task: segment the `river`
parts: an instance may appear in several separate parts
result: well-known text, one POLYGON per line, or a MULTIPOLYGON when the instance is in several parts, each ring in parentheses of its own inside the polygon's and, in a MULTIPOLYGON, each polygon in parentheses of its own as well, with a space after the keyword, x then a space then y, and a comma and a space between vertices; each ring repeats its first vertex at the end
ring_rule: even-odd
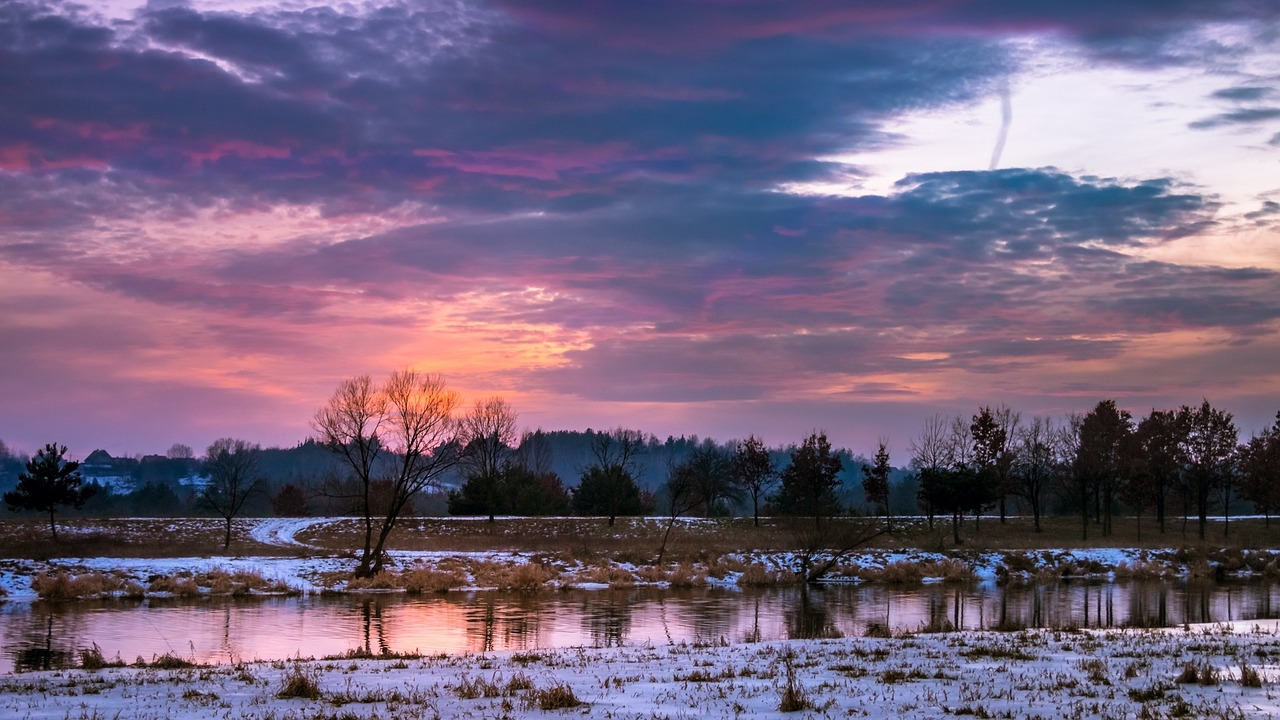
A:
POLYGON ((71 667, 77 663, 79 650, 97 645, 106 657, 132 662, 168 654, 203 663, 333 656, 351 651, 448 654, 569 647, 685 643, 729 643, 953 629, 1152 627, 1271 618, 1280 613, 1280 585, 1270 582, 1136 581, 1100 583, 1079 582, 1001 586, 992 584, 903 586, 853 585, 753 590, 575 590, 530 594, 478 592, 412 597, 396 594, 136 601, 10 602, 0 605, 4 626, 0 649, 0 672, 71 667))

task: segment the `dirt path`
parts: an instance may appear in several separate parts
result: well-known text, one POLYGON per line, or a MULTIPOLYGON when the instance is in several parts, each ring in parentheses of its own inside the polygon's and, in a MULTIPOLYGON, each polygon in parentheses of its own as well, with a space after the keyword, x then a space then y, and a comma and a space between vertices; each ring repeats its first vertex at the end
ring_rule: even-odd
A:
POLYGON ((249 533, 254 540, 265 545, 281 547, 319 549, 314 546, 296 540, 295 536, 300 532, 327 519, 323 518, 262 518, 255 521, 249 533))

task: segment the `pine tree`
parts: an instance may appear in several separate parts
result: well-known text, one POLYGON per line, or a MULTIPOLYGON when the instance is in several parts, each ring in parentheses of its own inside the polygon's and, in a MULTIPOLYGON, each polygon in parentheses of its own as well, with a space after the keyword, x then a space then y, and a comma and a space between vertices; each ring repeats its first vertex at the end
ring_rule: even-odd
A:
POLYGON ((70 506, 79 510, 96 491, 96 486, 84 485, 82 476, 78 471, 79 463, 74 461, 64 461, 63 456, 67 451, 67 447, 49 443, 26 464, 26 472, 20 475, 15 490, 3 494, 3 500, 11 511, 31 510, 48 513, 52 538, 57 541, 55 514, 59 506, 70 506))

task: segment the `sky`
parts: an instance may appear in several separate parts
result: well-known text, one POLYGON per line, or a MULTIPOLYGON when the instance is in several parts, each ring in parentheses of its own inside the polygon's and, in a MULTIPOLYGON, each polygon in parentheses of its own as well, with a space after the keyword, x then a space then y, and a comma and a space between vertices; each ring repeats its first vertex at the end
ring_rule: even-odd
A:
POLYGON ((311 434, 310 419, 342 379, 408 367, 438 373, 469 402, 500 394, 517 409, 521 428, 635 427, 658 436, 763 437, 771 446, 797 442, 815 429, 868 456, 886 438, 897 463, 926 418, 1004 403, 1027 416, 1083 412, 1107 397, 1135 413, 1207 400, 1232 413, 1246 438, 1276 417, 1280 396, 1280 4, 1255 0, 1086 2, 1036 0, 732 1, 468 0, 331 4, 96 0, 75 4, 7 0, 0 16, 0 440, 28 453, 55 439, 81 458, 97 447, 119 454, 162 452, 175 442, 201 449, 219 436, 289 447, 311 434))

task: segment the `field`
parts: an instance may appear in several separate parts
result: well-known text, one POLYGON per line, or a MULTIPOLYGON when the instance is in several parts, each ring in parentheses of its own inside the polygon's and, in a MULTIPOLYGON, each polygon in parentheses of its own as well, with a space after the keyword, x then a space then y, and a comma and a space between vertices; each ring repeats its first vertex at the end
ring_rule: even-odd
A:
MULTIPOLYGON (((1127 519, 1117 521, 1114 535, 1101 538, 1098 527, 1091 527, 1089 540, 1082 540, 1078 517, 1045 518, 1043 532, 1035 533, 1030 518, 1015 517, 1002 524, 996 517, 984 517, 976 528, 972 517, 964 521, 961 546, 952 544, 949 521, 939 519, 931 529, 924 518, 895 519, 895 532, 874 539, 868 548, 946 551, 1034 550, 1064 548, 1136 548, 1203 547, 1280 548, 1280 520, 1270 524, 1261 518, 1231 519, 1226 527, 1218 518, 1210 521, 1205 542, 1197 541, 1195 521, 1170 520, 1163 535, 1149 517, 1140 524, 1127 519)), ((405 518, 390 537, 390 551, 495 551, 603 555, 643 562, 661 546, 667 518, 619 518, 612 528, 601 518, 498 518, 493 524, 478 518, 405 518)), ((77 519, 59 520, 60 542, 50 540, 46 520, 0 520, 0 557, 35 559, 58 557, 178 557, 222 554, 222 521, 208 518, 77 519)), ((792 523, 765 517, 757 529, 749 518, 681 519, 676 522, 667 548, 671 559, 692 561, 707 553, 794 551, 803 544, 792 523)), ((244 555, 351 551, 361 546, 361 525, 352 519, 299 519, 295 545, 251 532, 262 519, 235 520, 231 554, 244 555)))

